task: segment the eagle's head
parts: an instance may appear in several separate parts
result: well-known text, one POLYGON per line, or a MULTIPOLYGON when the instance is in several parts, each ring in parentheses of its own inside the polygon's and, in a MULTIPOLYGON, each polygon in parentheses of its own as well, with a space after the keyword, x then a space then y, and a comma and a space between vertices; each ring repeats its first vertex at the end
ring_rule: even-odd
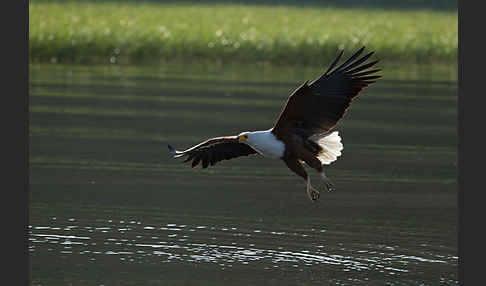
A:
POLYGON ((239 143, 243 143, 247 142, 250 136, 250 132, 243 132, 239 134, 237 138, 239 143))

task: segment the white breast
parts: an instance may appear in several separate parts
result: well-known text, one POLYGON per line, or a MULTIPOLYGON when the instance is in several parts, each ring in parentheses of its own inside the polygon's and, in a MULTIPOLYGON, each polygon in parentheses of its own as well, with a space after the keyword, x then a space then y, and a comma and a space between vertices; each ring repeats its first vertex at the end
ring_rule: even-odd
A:
POLYGON ((248 132, 248 140, 245 142, 257 151, 262 155, 266 157, 273 158, 279 158, 283 157, 285 149, 284 143, 276 138, 270 130, 263 131, 248 132))

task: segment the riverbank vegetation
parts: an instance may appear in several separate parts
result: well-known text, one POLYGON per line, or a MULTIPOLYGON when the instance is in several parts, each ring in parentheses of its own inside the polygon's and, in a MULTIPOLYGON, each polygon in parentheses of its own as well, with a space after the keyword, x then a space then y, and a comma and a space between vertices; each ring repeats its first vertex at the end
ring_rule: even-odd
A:
POLYGON ((437 62, 455 64, 457 60, 458 32, 457 11, 362 8, 347 8, 285 5, 211 4, 186 4, 143 2, 58 2, 40 1, 29 3, 29 54, 31 62, 106 63, 133 63, 163 61, 267 62, 273 64, 320 64, 335 57, 339 49, 345 49, 347 54, 364 45, 369 50, 374 50, 380 59, 390 62, 436 63, 437 62))

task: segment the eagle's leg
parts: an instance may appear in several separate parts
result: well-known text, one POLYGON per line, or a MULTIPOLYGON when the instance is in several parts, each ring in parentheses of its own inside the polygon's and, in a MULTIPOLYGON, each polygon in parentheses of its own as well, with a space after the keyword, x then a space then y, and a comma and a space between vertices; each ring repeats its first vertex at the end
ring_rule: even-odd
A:
POLYGON ((326 175, 324 172, 324 170, 323 169, 320 173, 321 176, 324 181, 325 185, 325 189, 329 192, 335 191, 336 189, 331 181, 326 175))
MULTIPOLYGON (((323 166, 320 160, 313 154, 308 150, 304 148, 299 150, 299 154, 305 163, 306 163, 312 168, 316 170, 321 176, 324 180, 325 184, 325 190, 329 191, 330 192, 335 190, 334 186, 327 176, 325 175, 323 166)), ((308 190, 313 187, 310 184, 310 180, 311 179, 307 178, 307 188, 309 196, 310 196, 310 192, 312 193, 319 192, 316 190, 312 191, 308 190)), ((312 197, 311 200, 313 200, 312 197)), ((319 197, 318 195, 317 198, 319 197)))
POLYGON ((302 177, 306 182, 306 192, 308 196, 311 201, 316 201, 320 196, 319 191, 312 187, 312 186, 310 182, 310 178, 305 170, 304 166, 302 164, 298 159, 294 158, 288 158, 284 157, 283 160, 285 162, 289 169, 290 169, 298 175, 302 177))
POLYGON ((320 194, 319 191, 313 188, 310 182, 310 178, 308 175, 307 179, 307 183, 306 190, 308 196, 311 201, 315 201, 319 199, 320 198, 320 194))

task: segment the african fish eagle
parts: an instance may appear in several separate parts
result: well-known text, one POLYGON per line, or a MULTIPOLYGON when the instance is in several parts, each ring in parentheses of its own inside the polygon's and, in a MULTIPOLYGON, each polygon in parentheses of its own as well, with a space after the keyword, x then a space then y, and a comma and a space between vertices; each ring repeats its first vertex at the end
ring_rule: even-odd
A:
POLYGON ((236 136, 227 136, 211 138, 184 151, 178 151, 169 145, 168 147, 174 158, 187 157, 183 162, 188 162, 192 160, 192 168, 197 167, 202 161, 202 169, 221 161, 254 154, 259 154, 264 157, 280 159, 284 161, 288 168, 304 179, 308 197, 312 202, 319 198, 319 191, 312 186, 308 175, 303 164, 304 162, 319 173, 325 182, 325 190, 330 191, 335 189, 329 178, 325 175, 323 165, 328 165, 336 160, 341 154, 343 147, 338 131, 331 132, 337 124, 343 117, 350 105, 352 100, 358 96, 361 90, 382 76, 372 75, 382 69, 369 69, 380 60, 376 60, 365 64, 363 63, 375 53, 371 52, 359 58, 363 51, 363 47, 342 64, 336 67, 344 52, 340 52, 325 73, 309 84, 308 80, 295 90, 289 97, 274 126, 270 129, 262 131, 243 132, 236 136))

